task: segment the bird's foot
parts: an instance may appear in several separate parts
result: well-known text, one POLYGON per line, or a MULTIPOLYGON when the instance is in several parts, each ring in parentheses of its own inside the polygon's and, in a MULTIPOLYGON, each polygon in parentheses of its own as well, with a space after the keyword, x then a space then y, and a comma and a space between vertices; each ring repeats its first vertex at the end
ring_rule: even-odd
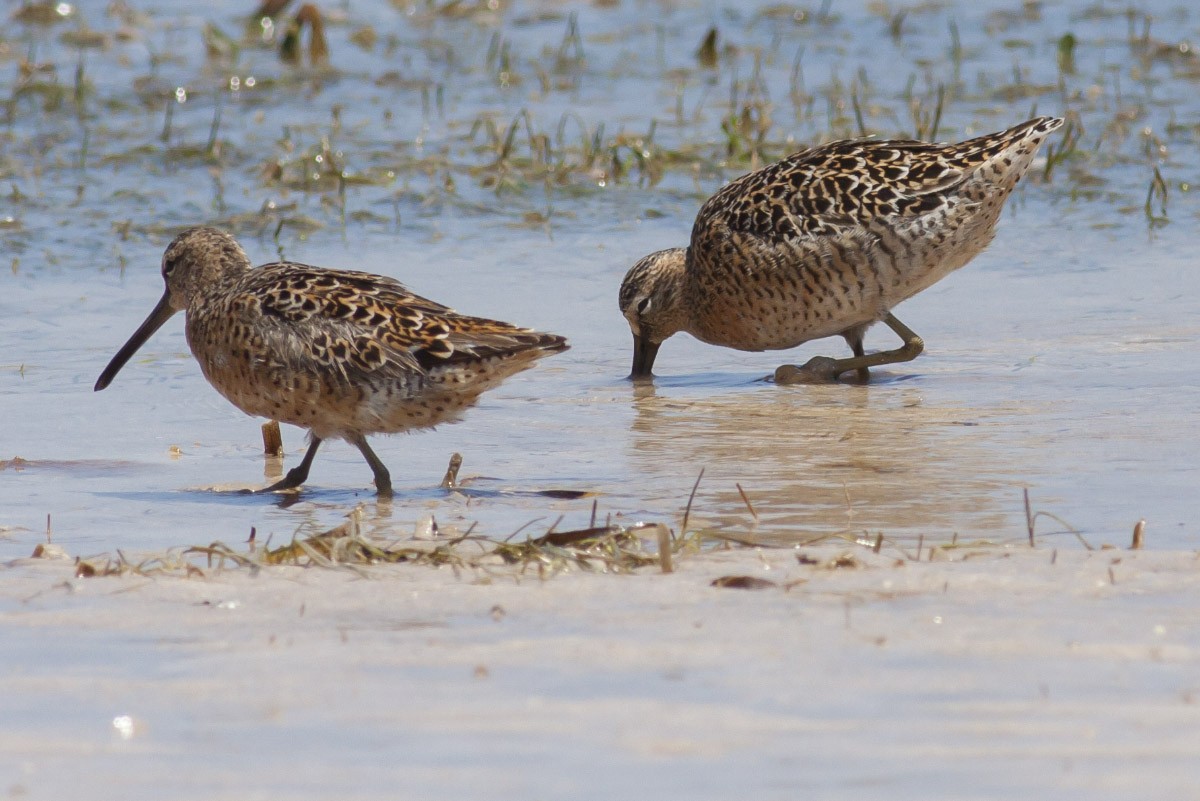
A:
POLYGON ((255 494, 269 494, 279 492, 299 489, 307 479, 308 475, 308 471, 303 465, 294 468, 287 473, 284 478, 266 487, 256 490, 249 491, 255 494))
POLYGON ((776 384, 784 385, 803 384, 825 384, 837 382, 839 375, 846 370, 841 361, 830 357, 818 356, 812 358, 802 366, 792 365, 781 365, 775 372, 774 379, 776 384))

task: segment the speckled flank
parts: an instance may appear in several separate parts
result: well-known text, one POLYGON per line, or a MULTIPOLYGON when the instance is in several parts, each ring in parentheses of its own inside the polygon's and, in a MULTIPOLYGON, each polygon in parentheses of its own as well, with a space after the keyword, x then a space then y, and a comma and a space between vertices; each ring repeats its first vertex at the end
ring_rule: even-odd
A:
POLYGON ((786 349, 810 340, 841 333, 861 356, 861 336, 869 324, 890 318, 890 309, 967 263, 990 243, 1005 199, 1029 167, 1040 142, 1063 124, 1061 119, 1041 117, 1001 132, 950 145, 903 141, 839 141, 804 151, 731 182, 702 205, 693 228, 690 246, 653 253, 634 265, 623 282, 619 300, 639 347, 649 349, 641 364, 647 374, 658 344, 680 330, 706 342, 747 351, 786 349))
MULTIPOLYGON (((214 228, 193 228, 176 237, 164 254, 162 270, 167 289, 161 304, 100 377, 96 389, 103 389, 139 345, 175 311, 186 311, 186 338, 208 381, 241 411, 309 429, 315 445, 327 438, 343 438, 357 445, 371 463, 365 436, 427 427, 454 420, 484 392, 509 376, 531 366, 538 358, 567 348, 564 338, 485 319, 466 316, 412 293, 392 278, 359 272, 330 270, 285 261, 254 268, 233 237, 214 228)), ((298 474, 268 489, 296 487, 298 474)), ((376 470, 377 484, 388 475, 376 470)))

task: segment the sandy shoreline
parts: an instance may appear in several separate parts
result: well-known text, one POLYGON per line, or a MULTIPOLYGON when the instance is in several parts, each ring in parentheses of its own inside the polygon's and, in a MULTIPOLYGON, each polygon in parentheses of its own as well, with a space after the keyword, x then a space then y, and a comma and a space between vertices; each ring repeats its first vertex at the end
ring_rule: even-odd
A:
MULTIPOLYGON (((369 579, 341 570, 277 568, 185 578, 74 579, 67 562, 21 560, 6 567, 0 589, 0 631, 5 643, 0 758, 8 798, 498 798, 727 797, 1054 798, 1086 791, 1092 798, 1185 797, 1200 779, 1200 617, 1195 604, 1200 576, 1195 552, 1000 548, 952 552, 953 560, 916 563, 854 549, 860 568, 799 564, 796 551, 742 549, 685 558, 672 575, 561 575, 546 581, 402 565, 371 569, 369 579), (768 578, 779 586, 758 591, 713 588, 712 579, 733 574, 768 578)), ((847 549, 821 545, 802 552, 825 561, 847 549)))

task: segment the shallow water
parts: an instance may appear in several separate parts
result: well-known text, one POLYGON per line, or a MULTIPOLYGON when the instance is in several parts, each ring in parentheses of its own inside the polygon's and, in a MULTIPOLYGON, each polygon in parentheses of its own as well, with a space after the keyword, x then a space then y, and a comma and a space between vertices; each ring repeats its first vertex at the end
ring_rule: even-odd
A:
MULTIPOLYGON (((1191 87, 1200 65, 1185 43, 1200 23, 1182 4, 1164 2, 1075 13, 1050 5, 1034 20, 1004 2, 910 9, 893 40, 888 19, 851 4, 824 21, 767 4, 636 3, 578 8, 583 62, 560 47, 569 19, 559 3, 521 3, 457 17, 380 3, 354 4, 329 29, 334 75, 287 67, 271 50, 243 45, 235 59, 206 59, 199 32, 208 20, 237 33, 239 7, 227 3, 201 18, 150 4, 137 19, 87 18, 111 43, 81 50, 60 39, 78 20, 6 31, 0 98, 13 95, 3 136, 3 238, 13 264, 0 269, 0 459, 23 458, 0 469, 0 559, 29 554, 50 520, 54 538, 73 555, 244 540, 335 524, 360 503, 370 526, 402 536, 426 518, 493 535, 586 525, 592 513, 677 523, 701 468, 690 520, 744 539, 786 544, 834 534, 901 541, 1024 538, 1023 488, 1030 491, 1040 535, 1073 545, 1064 521, 1092 544, 1125 543, 1135 520, 1147 518, 1150 547, 1195 547, 1193 436, 1199 411, 1194 203, 1200 106, 1191 87), (945 140, 1004 127, 1031 114, 1072 112, 1085 131, 1078 156, 1017 190, 992 246, 968 267, 897 309, 928 345, 917 362, 884 369, 869 386, 779 387, 760 381, 780 363, 845 352, 839 339, 780 354, 741 354, 678 337, 663 346, 653 387, 628 384, 629 331, 616 309, 616 289, 626 268, 647 251, 683 243, 698 204, 725 180, 804 143, 857 133, 851 86, 872 132, 912 135, 906 85, 930 115, 939 83, 954 84, 938 134, 945 140), (265 479, 258 427, 210 389, 187 351, 179 318, 160 332, 101 395, 90 391, 96 375, 161 294, 160 254, 174 229, 206 221, 235 229, 256 263, 279 257, 385 273, 461 310, 566 334, 574 347, 489 393, 460 425, 375 441, 397 484, 394 502, 377 503, 358 452, 338 442, 324 448, 298 501, 237 494, 265 479), (737 111, 770 112, 761 152, 720 129, 736 81, 737 111), (450 453, 462 452, 472 494, 436 489, 450 453), (701 70, 693 55, 708 26, 721 30, 719 67, 701 70), (53 67, 32 74, 66 89, 57 106, 47 86, 20 91, 20 59, 53 67), (1068 30, 1077 37, 1075 73, 1059 74, 1055 45, 1068 30), (1170 191, 1164 224, 1159 200, 1145 201, 1156 166, 1170 191), (368 24, 381 36, 369 52, 347 38, 368 24), (509 154, 498 155, 509 125, 524 110, 509 154), (549 500, 543 490, 586 491, 580 500, 549 500), (590 164, 580 142, 594 138, 604 145, 590 164), (323 171, 332 159, 349 177, 343 185, 323 171), (72 89, 78 63, 86 79, 81 102, 72 89), (555 155, 538 163, 540 136, 555 155), (1156 18, 1144 39, 1143 11, 1156 18)), ((289 466, 302 454, 302 433, 285 429, 289 466)), ((873 331, 867 347, 893 348, 888 331, 873 331)))

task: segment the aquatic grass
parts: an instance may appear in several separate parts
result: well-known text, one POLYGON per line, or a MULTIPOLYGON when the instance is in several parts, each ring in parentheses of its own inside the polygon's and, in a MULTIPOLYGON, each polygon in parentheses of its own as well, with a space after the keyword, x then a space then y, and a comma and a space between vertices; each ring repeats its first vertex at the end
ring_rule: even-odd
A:
POLYGON ((763 162, 768 134, 774 125, 772 113, 774 107, 762 73, 762 58, 760 52, 754 52, 751 74, 743 81, 739 79, 736 65, 730 76, 730 97, 727 111, 721 122, 721 128, 726 140, 726 158, 736 163, 748 163, 752 169, 763 162))
POLYGON ((1148 189, 1144 208, 1144 212, 1148 223, 1151 228, 1157 228, 1167 224, 1169 220, 1167 212, 1168 188, 1159 168, 1155 165, 1148 189))
POLYGON ((309 68, 320 68, 329 64, 329 48, 325 33, 324 19, 317 6, 311 3, 304 3, 286 24, 279 45, 280 58, 288 64, 299 64, 301 60, 301 37, 304 30, 308 29, 309 43, 307 51, 309 68))
POLYGON ((45 114, 53 114, 62 108, 73 91, 59 81, 56 64, 40 63, 23 58, 18 65, 18 76, 7 101, 7 117, 10 122, 15 119, 18 112, 18 104, 22 101, 40 100, 40 111, 45 114))
MULTIPOLYGON (((568 75, 577 81, 579 76, 586 66, 583 47, 583 38, 579 28, 578 12, 572 11, 569 15, 566 29, 562 40, 554 55, 553 72, 559 75, 568 75)), ((559 85, 560 89, 574 88, 575 84, 559 85)))
POLYGON ((1082 129, 1078 121, 1078 114, 1069 113, 1065 117, 1066 121, 1059 136, 1046 143, 1046 163, 1042 175, 1043 181, 1049 182, 1055 169, 1076 155, 1078 146, 1083 135, 1082 129))
MULTIPOLYGON (((864 35, 830 9, 769 7, 747 18, 717 17, 678 39, 669 27, 613 27, 604 8, 516 15, 509 7, 470 2, 413 4, 405 32, 378 35, 369 49, 353 38, 368 23, 351 8, 336 25, 320 22, 325 42, 313 52, 316 16, 266 4, 247 18, 247 32, 229 37, 211 20, 175 22, 117 7, 94 29, 75 13, 56 39, 17 24, 4 37, 14 56, 0 82, 0 115, 6 126, 0 177, 36 175, 54 189, 54 203, 68 208, 70 183, 108 184, 111 176, 170 175, 184 185, 212 185, 212 198, 200 207, 270 232, 280 214, 258 222, 265 200, 296 207, 297 231, 311 223, 338 229, 403 224, 397 212, 415 199, 420 218, 466 211, 509 225, 537 227, 553 216, 569 220, 571 205, 583 197, 656 187, 670 197, 704 197, 733 176, 810 145, 851 135, 951 140, 963 133, 997 129, 1030 112, 1066 113, 1071 124, 1048 142, 1042 178, 1050 195, 1068 202, 1103 204, 1115 213, 1133 208, 1148 227, 1164 219, 1162 189, 1153 190, 1152 214, 1145 213, 1147 171, 1184 175, 1195 170, 1187 100, 1200 63, 1190 44, 1141 11, 1072 14, 1069 30, 1044 31, 1027 9, 991 11, 979 29, 931 6, 878 6, 875 32, 896 55, 886 70, 860 62, 853 52, 864 35), (645 103, 606 110, 605 84, 633 79, 645 103), (526 31, 542 26, 539 49, 530 53, 526 31), (290 146, 275 141, 279 130, 292 130, 290 146), (348 121, 328 123, 341 108, 348 121), (335 72, 322 59, 349 67, 335 72)), ((118 218, 195 214, 195 199, 155 202, 145 193, 123 195, 118 218)), ((32 216, 23 237, 49 230, 32 216)))
POLYGON ((931 109, 925 98, 911 94, 911 80, 909 90, 909 111, 911 115, 913 124, 913 137, 919 140, 926 140, 937 141, 943 115, 946 92, 944 84, 939 84, 936 91, 936 98, 931 109))
POLYGON ((719 63, 719 53, 717 45, 719 34, 717 27, 712 27, 706 33, 695 53, 695 57, 700 66, 706 69, 716 69, 719 63))

